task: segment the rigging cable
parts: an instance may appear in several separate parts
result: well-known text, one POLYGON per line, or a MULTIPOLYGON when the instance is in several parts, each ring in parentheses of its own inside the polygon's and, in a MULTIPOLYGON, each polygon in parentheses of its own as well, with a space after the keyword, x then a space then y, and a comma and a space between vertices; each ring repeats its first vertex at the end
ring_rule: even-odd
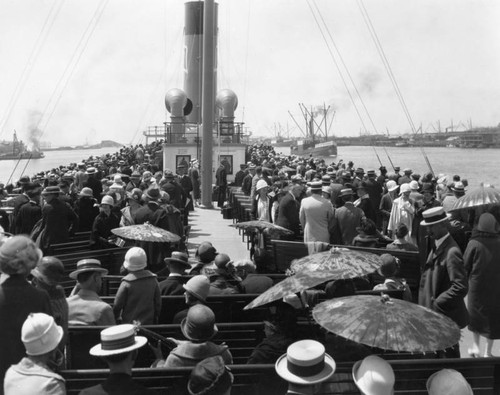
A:
MULTIPOLYGON (((379 39, 366 8, 364 5, 363 0, 357 0, 357 3, 366 25, 369 31, 373 41, 392 84, 404 113, 408 121, 414 136, 417 132, 414 123, 398 84, 388 60, 379 39)), ((435 175, 427 155, 422 146, 419 147, 433 176, 435 175)))
POLYGON ((364 130, 367 130, 366 126, 357 106, 351 93, 346 81, 345 80, 341 70, 337 61, 332 51, 324 33, 312 8, 310 4, 309 0, 307 2, 309 7, 318 28, 326 45, 335 66, 337 70, 349 97, 353 105, 362 125, 364 130))
MULTIPOLYGON (((342 65, 355 91, 358 98, 361 103, 364 110, 376 134, 378 134, 378 131, 370 114, 359 91, 345 62, 329 28, 325 21, 319 8, 315 0, 312 0, 315 8, 323 24, 323 28, 327 33, 333 46, 342 65)), ((348 88, 341 71, 336 61, 334 60, 335 64, 350 98, 355 108, 359 118, 366 133, 369 133, 348 88)), ((327 45, 331 54, 330 48, 318 22, 310 5, 308 1, 308 4, 310 8, 316 22, 327 45)), ((372 147, 382 167, 382 163, 375 147, 373 145, 372 147)))
MULTIPOLYGON (((38 130, 41 123, 49 109, 59 89, 60 90, 59 94, 55 100, 52 107, 53 107, 42 129, 40 137, 44 134, 47 127, 68 84, 81 58, 104 11, 109 1, 110 0, 102 0, 99 4, 80 39, 61 77, 56 85, 42 114, 35 127, 35 130, 38 130), (62 89, 58 88, 62 85, 62 89)), ((29 157, 28 162, 29 164, 30 159, 29 157)))
POLYGON ((4 111, 4 115, 0 122, 0 136, 3 134, 5 125, 6 125, 15 106, 24 89, 26 83, 41 51, 59 13, 62 7, 63 3, 62 1, 56 0, 53 4, 47 15, 30 54, 16 85, 13 93, 7 105, 7 109, 4 111))

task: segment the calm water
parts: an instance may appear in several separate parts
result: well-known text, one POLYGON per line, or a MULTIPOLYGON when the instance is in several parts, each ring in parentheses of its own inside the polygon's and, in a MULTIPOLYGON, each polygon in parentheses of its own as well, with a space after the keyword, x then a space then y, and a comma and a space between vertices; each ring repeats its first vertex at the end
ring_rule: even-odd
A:
MULTIPOLYGON (((451 175, 458 174, 469 180, 469 188, 478 186, 480 182, 490 183, 500 189, 500 149, 468 149, 431 147, 424 150, 436 175, 441 173, 451 175)), ((107 148, 98 150, 48 151, 43 159, 31 160, 28 164, 24 173, 29 175, 73 162, 78 162, 92 155, 102 155, 109 152, 113 154, 117 150, 107 148)), ((395 166, 409 167, 419 174, 423 174, 429 170, 420 148, 404 147, 405 148, 387 147, 387 152, 395 166)), ((356 167, 362 167, 366 170, 370 168, 378 169, 380 164, 372 147, 347 146, 338 148, 338 158, 326 158, 327 162, 332 160, 336 162, 341 158, 346 162, 352 160, 356 167)), ((5 183, 14 171, 17 161, 0 161, 0 180, 5 183)), ((377 147, 376 152, 385 166, 391 171, 392 167, 383 148, 377 147)), ((18 179, 23 171, 27 161, 21 160, 12 177, 14 181, 18 179)))
MULTIPOLYGON (((493 184, 496 188, 500 188, 500 149, 468 149, 437 147, 429 147, 424 150, 436 176, 441 173, 452 175, 457 174, 469 181, 469 188, 478 186, 481 182, 493 184)), ((377 146, 376 151, 371 147, 345 146, 347 147, 338 147, 338 158, 331 158, 336 162, 342 158, 346 163, 351 159, 356 167, 362 167, 366 170, 370 168, 378 169, 380 165, 376 155, 377 153, 384 166, 391 172, 392 167, 384 149, 377 146)), ((427 164, 420 148, 406 147, 402 148, 396 147, 387 147, 386 150, 394 165, 403 168, 408 167, 422 175, 429 171, 427 164)))

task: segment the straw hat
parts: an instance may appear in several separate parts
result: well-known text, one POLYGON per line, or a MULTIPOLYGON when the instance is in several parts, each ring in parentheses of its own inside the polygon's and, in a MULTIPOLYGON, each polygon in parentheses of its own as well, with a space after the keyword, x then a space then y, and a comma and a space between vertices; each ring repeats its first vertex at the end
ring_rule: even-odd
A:
POLYGON ((448 220, 448 217, 443 207, 441 206, 437 206, 439 207, 434 207, 427 210, 426 210, 422 213, 423 219, 420 224, 422 226, 428 226, 436 224, 448 220))
POLYGON ((131 324, 124 324, 110 327, 103 330, 100 332, 101 343, 96 345, 90 349, 90 354, 94 356, 104 357, 114 355, 126 353, 142 347, 147 343, 147 339, 142 336, 135 336, 135 327, 131 324))
POLYGON ((99 272, 105 275, 108 273, 108 270, 102 267, 100 261, 96 259, 84 259, 77 262, 77 269, 69 274, 69 277, 76 280, 78 275, 79 274, 85 272, 99 272))
POLYGON ((333 358, 329 355, 325 353, 325 347, 317 341, 313 340, 301 340, 290 345, 287 350, 287 353, 282 355, 277 361, 275 365, 275 369, 278 375, 287 381, 295 384, 304 385, 310 385, 322 382, 332 376, 335 371, 336 364, 333 358))

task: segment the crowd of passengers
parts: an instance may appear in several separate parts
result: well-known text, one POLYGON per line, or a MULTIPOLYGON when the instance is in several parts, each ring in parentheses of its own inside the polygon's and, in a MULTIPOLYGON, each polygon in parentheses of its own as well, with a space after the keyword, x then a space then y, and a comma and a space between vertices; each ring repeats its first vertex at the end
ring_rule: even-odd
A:
MULTIPOLYGON (((211 342, 217 332, 216 315, 205 303, 209 295, 248 293, 259 294, 273 286, 273 280, 264 274, 273 270, 268 256, 257 238, 250 260, 233 262, 227 254, 220 252, 208 241, 199 244, 194 259, 188 257, 184 241, 188 212, 195 209, 201 198, 199 163, 195 160, 161 172, 160 144, 123 148, 117 153, 41 173, 33 177, 22 177, 16 186, 7 186, 0 191, 7 200, 14 192, 12 217, 1 211, 1 226, 16 236, 3 238, 0 250, 0 305, 1 335, 0 375, 5 378, 5 393, 21 393, 20 388, 33 388, 34 376, 51 377, 43 383, 54 388, 52 393, 64 393, 64 380, 54 372, 63 362, 62 352, 68 335, 68 325, 102 325, 115 328, 110 337, 130 336, 129 324, 139 320, 144 325, 160 323, 161 295, 184 295, 187 308, 176 313, 171 323, 178 323, 186 340, 171 339, 176 347, 167 355, 162 355, 161 348, 155 347, 157 358, 152 367, 194 366, 208 357, 220 357, 219 364, 232 364, 230 348, 211 342), (90 231, 90 242, 93 249, 117 248, 122 241, 110 231, 115 228, 148 222, 182 237, 174 250, 167 244, 142 242, 135 245, 129 243, 121 271, 123 276, 112 307, 99 297, 103 276, 108 272, 97 259, 82 259, 70 276, 77 284, 68 299, 59 283, 64 279, 64 267, 60 260, 50 255, 51 245, 67 242, 74 233, 90 231)), ((457 175, 452 177, 415 174, 411 169, 387 171, 383 166, 378 171, 357 167, 351 162, 326 163, 319 159, 277 155, 270 146, 254 145, 247 152, 248 161, 240 166, 233 184, 251 198, 254 219, 272 222, 294 232, 282 238, 307 242, 311 252, 322 250, 332 244, 385 248, 379 273, 384 279, 375 289, 401 289, 405 300, 415 300, 404 280, 398 277, 398 263, 389 250, 422 251, 428 257, 423 267, 418 303, 451 317, 462 329, 468 324, 474 336, 470 356, 490 356, 493 342, 500 334, 500 296, 494 285, 500 280, 492 258, 500 253, 499 212, 495 207, 489 212, 451 210, 454 202, 466 193, 467 182, 457 175), (480 335, 486 338, 485 352, 480 354, 480 335), (469 293, 467 309, 463 298, 469 293)), ((264 323, 266 338, 253 352, 247 363, 273 363, 295 343, 297 319, 304 305, 292 294, 275 305, 264 323)), ((117 347, 118 352, 108 354, 102 349, 90 354, 106 358, 112 375, 95 393, 103 393, 107 385, 125 390, 114 375, 112 365, 133 366, 137 348, 117 347)), ((354 280, 329 282, 318 290, 328 298, 341 296, 374 286, 367 277, 354 280)), ((226 174, 229 170, 224 161, 216 173, 220 207, 229 204, 226 174)), ((383 362, 369 360, 365 367, 368 371, 387 370, 383 362)), ((349 354, 350 361, 370 353, 362 347, 349 354)), ((457 345, 439 356, 460 356, 457 345)), ((287 372, 277 372, 288 381, 287 372)), ((391 379, 388 373, 387 386, 390 391, 391 379)), ((336 360, 343 360, 335 351, 336 360)))

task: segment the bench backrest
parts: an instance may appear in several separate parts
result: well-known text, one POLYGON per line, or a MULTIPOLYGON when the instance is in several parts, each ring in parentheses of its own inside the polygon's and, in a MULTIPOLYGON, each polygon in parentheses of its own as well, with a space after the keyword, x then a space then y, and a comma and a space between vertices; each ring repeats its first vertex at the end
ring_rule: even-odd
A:
MULTIPOLYGON (((475 395, 494 395, 500 393, 500 358, 483 358, 479 359, 427 359, 388 361, 394 370, 396 379, 394 395, 427 395, 426 382, 429 376, 438 371, 445 368, 454 369, 460 372, 470 384, 475 395)), ((242 395, 272 395, 286 393, 287 383, 275 373, 274 365, 231 365, 230 369, 234 376, 232 393, 242 395)), ((181 368, 157 369, 152 368, 134 369, 132 375, 134 379, 147 387, 159 390, 163 393, 183 394, 192 367, 181 368)), ((359 391, 353 382, 352 373, 353 362, 339 362, 333 376, 322 385, 318 394, 327 395, 359 395, 359 391)), ((66 386, 69 394, 77 394, 81 389, 103 382, 109 373, 107 369, 95 369, 93 370, 66 370, 61 373, 66 380, 66 386)))
POLYGON ((70 295, 69 294, 76 283, 76 281, 69 278, 69 273, 76 270, 77 262, 82 259, 90 258, 94 258, 99 260, 104 268, 108 269, 109 274, 118 274, 126 253, 129 248, 112 248, 114 249, 95 250, 83 251, 66 254, 55 255, 57 258, 61 260, 64 266, 65 274, 61 284, 65 290, 66 295, 70 295))
MULTIPOLYGON (((230 295, 226 295, 208 296, 206 303, 214 312, 217 322, 243 322, 262 321, 268 317, 268 309, 264 306, 249 310, 242 310, 245 306, 258 296, 257 294, 234 294, 230 295)), ((159 324, 171 324, 175 315, 179 312, 188 308, 185 302, 185 298, 182 294, 177 296, 162 296, 162 305, 159 320, 159 324)), ((102 297, 102 300, 111 305, 114 303, 114 296, 102 297)))
MULTIPOLYGON (((218 334, 211 340, 218 344, 225 343, 229 347, 235 364, 245 364, 250 356, 254 348, 261 342, 264 337, 264 327, 262 322, 249 322, 245 323, 225 323, 217 324, 218 334)), ((71 369, 86 369, 102 367, 106 367, 103 361, 89 355, 90 348, 100 342, 100 332, 106 327, 94 326, 70 326, 68 340, 66 348, 67 362, 67 367, 71 369)), ((181 340, 185 339, 180 329, 180 325, 155 325, 143 327, 165 337, 171 337, 181 340)), ((148 346, 140 349, 135 367, 149 367, 154 362, 155 357, 152 351, 148 346)), ((150 339, 151 343, 156 345, 155 339, 150 339)))

